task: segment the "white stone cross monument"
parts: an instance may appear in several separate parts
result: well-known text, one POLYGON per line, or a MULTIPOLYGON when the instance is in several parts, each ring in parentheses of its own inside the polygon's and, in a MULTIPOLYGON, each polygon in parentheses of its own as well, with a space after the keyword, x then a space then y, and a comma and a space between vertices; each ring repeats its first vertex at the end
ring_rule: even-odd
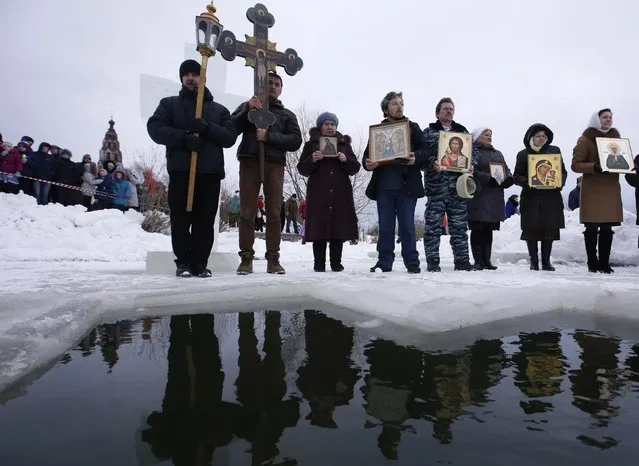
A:
MULTIPOLYGON (((142 120, 145 125, 148 119, 154 112, 161 99, 168 96, 177 95, 182 85, 178 81, 145 74, 140 74, 140 107, 142 120)), ((207 69, 207 79, 206 84, 213 95, 215 100, 225 106, 232 113, 241 103, 245 102, 251 98, 226 93, 227 68, 228 62, 220 58, 210 60, 207 69)), ((212 272, 230 272, 235 270, 239 262, 239 256, 235 253, 221 253, 217 252, 219 237, 219 209, 214 223, 215 227, 214 242, 208 265, 212 272)), ((146 272, 154 274, 175 274, 174 256, 172 251, 151 251, 147 253, 146 272)), ((195 44, 185 44, 185 50, 184 59, 193 59, 199 62, 201 57, 197 51, 195 44)), ((225 159, 234 158, 242 135, 240 135, 235 146, 229 149, 225 149, 225 159)), ((180 64, 176 63, 176 69, 180 64)))

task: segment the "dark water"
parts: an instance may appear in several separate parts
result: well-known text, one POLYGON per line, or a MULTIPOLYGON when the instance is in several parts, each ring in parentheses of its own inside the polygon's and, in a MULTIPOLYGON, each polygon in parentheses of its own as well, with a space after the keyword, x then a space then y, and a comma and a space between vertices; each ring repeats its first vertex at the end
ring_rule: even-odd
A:
POLYGON ((296 313, 273 312, 182 316, 116 322, 94 329, 54 367, 12 399, 0 394, 0 465, 342 465, 423 464, 484 465, 562 465, 638 464, 639 448, 635 433, 639 424, 639 344, 590 331, 570 330, 523 333, 498 339, 480 340, 454 350, 432 351, 377 337, 375 329, 354 328, 315 310, 296 313))

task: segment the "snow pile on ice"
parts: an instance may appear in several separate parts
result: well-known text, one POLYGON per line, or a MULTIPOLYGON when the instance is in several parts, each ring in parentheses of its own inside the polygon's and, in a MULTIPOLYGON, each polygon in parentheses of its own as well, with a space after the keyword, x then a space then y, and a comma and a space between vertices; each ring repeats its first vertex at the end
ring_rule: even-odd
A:
POLYGON ((22 194, 14 195, 0 193, 0 254, 4 261, 91 261, 110 262, 145 261, 147 250, 171 250, 170 237, 157 233, 147 233, 141 227, 143 216, 135 211, 123 212, 113 209, 89 212, 82 206, 73 206, 65 207, 59 204, 39 206, 33 197, 22 194))

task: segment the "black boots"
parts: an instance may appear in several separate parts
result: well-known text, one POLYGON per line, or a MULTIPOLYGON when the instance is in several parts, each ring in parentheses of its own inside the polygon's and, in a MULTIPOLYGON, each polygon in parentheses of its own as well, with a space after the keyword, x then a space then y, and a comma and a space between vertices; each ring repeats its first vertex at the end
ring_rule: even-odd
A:
POLYGON ((607 274, 613 273, 614 271, 610 266, 609 261, 614 232, 610 230, 598 231, 587 231, 584 232, 584 239, 587 256, 588 271, 594 273, 599 272, 607 274), (599 250, 599 254, 597 257, 597 246, 599 250))
POLYGON ((587 263, 589 272, 595 273, 599 271, 599 261, 597 257, 597 239, 598 235, 596 231, 584 231, 584 239, 587 256, 587 263))
POLYGON ((342 263, 341 265, 343 246, 343 242, 340 240, 332 240, 329 244, 329 257, 331 269, 334 272, 340 272, 344 270, 342 263))
POLYGON ((607 274, 613 273, 614 271, 610 266, 609 261, 611 249, 613 238, 614 233, 611 231, 600 231, 599 234, 598 247, 599 245, 599 258, 598 271, 607 274))
MULTIPOLYGON (((341 263, 343 247, 343 242, 340 240, 331 240, 329 243, 329 257, 331 270, 335 272, 340 272, 345 269, 341 263)), ((326 264, 326 251, 327 241, 323 240, 321 241, 313 241, 314 267, 314 271, 319 272, 325 272, 326 264)))
POLYGON ((492 230, 482 232, 484 241, 483 244, 483 261, 485 269, 490 270, 495 270, 499 267, 493 265, 491 262, 492 248, 493 238, 493 234, 492 230))
POLYGON ((555 269, 552 265, 550 261, 550 255, 551 255, 553 240, 545 240, 541 242, 541 250, 542 270, 547 271, 555 271, 555 269))
MULTIPOLYGON (((547 271, 555 271, 556 269, 552 265, 550 261, 550 255, 551 255, 553 240, 543 240, 541 243, 541 260, 542 270, 547 271)), ((530 270, 539 271, 539 255, 538 242, 536 241, 526 240, 530 261, 530 270)))
POLYGON ((482 236, 483 232, 477 231, 471 231, 470 235, 470 239, 471 251, 474 261, 474 266, 476 270, 484 270, 485 268, 483 251, 482 240, 482 236))
POLYGON ((474 261, 474 270, 495 270, 498 268, 491 263, 493 235, 493 231, 471 231, 470 239, 471 247, 471 251, 474 261))
POLYGON ((325 272, 326 258, 326 241, 314 241, 313 243, 314 269, 315 272, 325 272))
POLYGON ((527 246, 530 259, 530 270, 534 270, 538 271, 539 269, 538 245, 538 241, 527 240, 527 246))

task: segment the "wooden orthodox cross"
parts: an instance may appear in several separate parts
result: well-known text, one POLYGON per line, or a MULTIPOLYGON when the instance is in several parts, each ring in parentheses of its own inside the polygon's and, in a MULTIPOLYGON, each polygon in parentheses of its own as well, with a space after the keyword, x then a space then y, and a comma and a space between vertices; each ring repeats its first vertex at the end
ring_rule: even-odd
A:
MULTIPOLYGON (((288 75, 293 76, 303 67, 303 62, 294 49, 288 48, 283 53, 276 50, 277 44, 268 40, 268 29, 272 27, 275 21, 274 17, 263 4, 259 3, 248 9, 246 14, 247 18, 254 26, 254 37, 245 36, 245 42, 237 41, 232 31, 224 30, 221 34, 217 49, 225 60, 230 61, 234 60, 237 55, 246 59, 246 66, 251 66, 254 70, 254 92, 264 107, 259 110, 251 110, 248 115, 248 120, 257 127, 266 129, 276 121, 276 116, 269 111, 268 84, 268 71, 275 71, 277 66, 283 67, 288 75)), ((260 180, 264 182, 264 143, 260 141, 260 180)))

